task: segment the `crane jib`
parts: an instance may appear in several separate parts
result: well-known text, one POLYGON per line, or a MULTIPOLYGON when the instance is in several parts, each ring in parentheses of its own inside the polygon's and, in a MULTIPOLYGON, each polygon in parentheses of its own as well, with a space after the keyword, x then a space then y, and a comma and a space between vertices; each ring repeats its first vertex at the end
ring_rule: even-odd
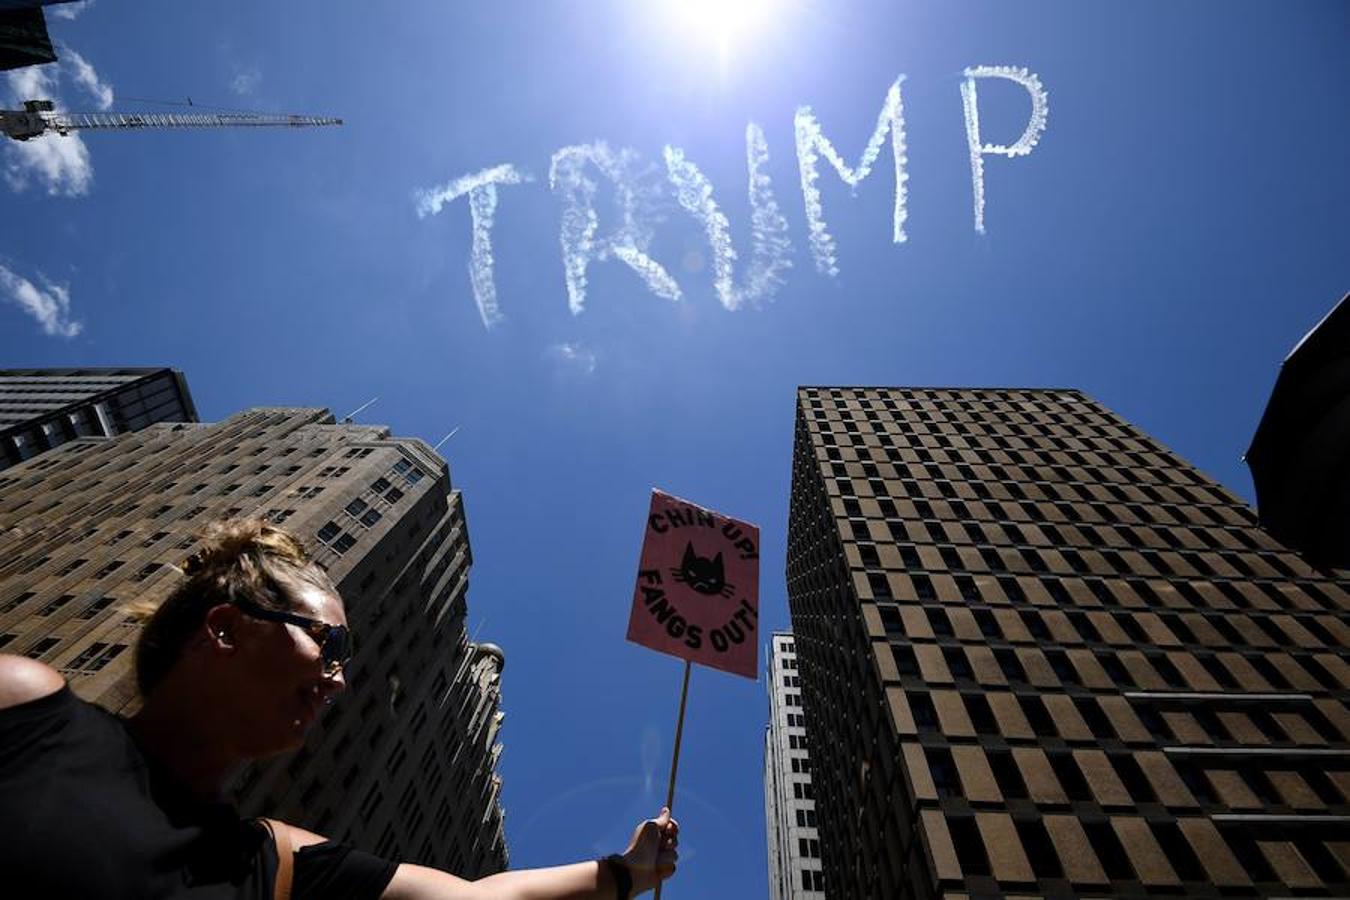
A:
POLYGON ((0 132, 13 139, 26 140, 54 131, 64 135, 73 130, 103 130, 149 128, 234 127, 302 127, 342 125, 340 118, 293 115, 230 113, 205 114, 135 113, 104 112, 92 113, 50 111, 50 105, 40 101, 30 101, 24 110, 0 110, 0 132))

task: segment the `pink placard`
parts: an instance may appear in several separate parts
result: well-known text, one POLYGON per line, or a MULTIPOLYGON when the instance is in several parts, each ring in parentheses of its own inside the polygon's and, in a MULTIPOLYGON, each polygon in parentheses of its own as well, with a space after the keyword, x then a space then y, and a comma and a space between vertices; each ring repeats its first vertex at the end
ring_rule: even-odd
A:
POLYGON ((759 558, 759 528, 653 489, 627 636, 628 640, 677 657, 753 679, 757 678, 757 641, 759 558))

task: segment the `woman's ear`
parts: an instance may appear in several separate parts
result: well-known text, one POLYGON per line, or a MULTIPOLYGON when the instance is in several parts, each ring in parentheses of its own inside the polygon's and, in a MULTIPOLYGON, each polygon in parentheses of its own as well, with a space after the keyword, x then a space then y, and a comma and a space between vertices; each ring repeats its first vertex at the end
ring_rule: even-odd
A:
POLYGON ((241 611, 232 604, 220 604, 208 610, 203 625, 206 631, 206 639, 209 645, 216 649, 231 653, 235 647, 241 623, 241 611))

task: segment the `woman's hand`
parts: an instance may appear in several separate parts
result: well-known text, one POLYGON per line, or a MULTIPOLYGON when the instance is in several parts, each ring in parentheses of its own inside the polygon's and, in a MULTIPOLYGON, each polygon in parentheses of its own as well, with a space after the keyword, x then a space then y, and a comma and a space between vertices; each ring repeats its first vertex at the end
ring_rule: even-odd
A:
POLYGON ((622 855, 632 877, 634 896, 651 889, 674 873, 678 856, 677 849, 679 825, 672 819, 668 808, 663 808, 657 818, 645 821, 638 825, 627 849, 622 855))

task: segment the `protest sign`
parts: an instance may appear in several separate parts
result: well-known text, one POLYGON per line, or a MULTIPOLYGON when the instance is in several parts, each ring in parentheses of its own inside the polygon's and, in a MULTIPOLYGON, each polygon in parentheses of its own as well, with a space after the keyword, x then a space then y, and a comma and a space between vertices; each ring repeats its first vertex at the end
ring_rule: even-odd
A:
POLYGON ((630 641, 673 656, 752 679, 757 678, 757 642, 759 558, 759 528, 654 489, 648 516, 627 636, 630 641))

